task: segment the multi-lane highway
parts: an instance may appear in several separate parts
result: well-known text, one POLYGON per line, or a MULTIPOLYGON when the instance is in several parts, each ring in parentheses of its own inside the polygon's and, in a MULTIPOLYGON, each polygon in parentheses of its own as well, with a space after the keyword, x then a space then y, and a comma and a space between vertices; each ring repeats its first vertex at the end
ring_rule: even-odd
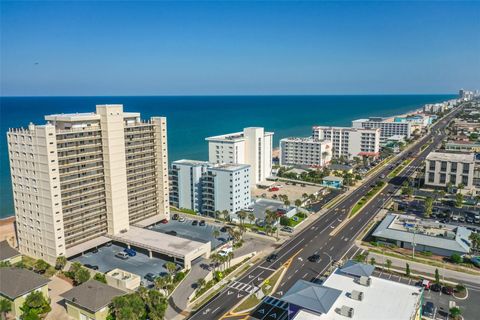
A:
POLYGON ((192 319, 219 319, 248 294, 252 292, 270 275, 290 259, 290 266, 274 296, 280 297, 299 279, 314 281, 320 278, 333 262, 354 254, 353 248, 355 239, 365 228, 382 207, 402 184, 422 163, 426 156, 438 145, 444 137, 441 133, 460 108, 458 108, 432 127, 431 132, 411 148, 396 157, 400 159, 406 156, 406 152, 410 153, 415 159, 396 177, 390 180, 384 189, 371 200, 366 206, 347 222, 342 221, 347 218, 352 206, 369 191, 372 185, 388 174, 390 166, 387 166, 368 177, 361 187, 355 190, 321 216, 309 226, 294 236, 276 251, 277 260, 272 262, 262 261, 251 267, 243 276, 231 283, 189 318, 192 319), (320 255, 320 259, 317 263, 310 262, 307 258, 314 254, 320 255), (428 143, 433 136, 433 142, 421 152, 421 147, 428 143))

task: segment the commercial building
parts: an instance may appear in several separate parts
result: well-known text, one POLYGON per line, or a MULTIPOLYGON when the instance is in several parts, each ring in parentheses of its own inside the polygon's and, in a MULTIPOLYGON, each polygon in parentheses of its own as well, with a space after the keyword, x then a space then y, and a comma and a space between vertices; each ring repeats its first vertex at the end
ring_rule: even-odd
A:
POLYGON ((19 319, 23 312, 21 309, 28 295, 35 291, 40 291, 48 301, 49 295, 49 291, 48 287, 49 279, 29 270, 23 268, 7 267, 2 267, 0 270, 0 299, 5 299, 11 303, 11 308, 10 315, 12 315, 14 319, 19 319))
POLYGON ((172 162, 171 179, 172 183, 171 190, 171 199, 172 205, 182 208, 193 210, 202 214, 214 216, 216 211, 227 211, 233 214, 251 205, 250 180, 251 177, 250 166, 245 164, 221 164, 190 160, 180 160, 172 162))
POLYGON ((388 138, 394 135, 402 135, 409 139, 411 135, 411 123, 407 122, 394 122, 390 119, 387 119, 379 117, 371 117, 367 119, 360 119, 352 121, 352 128, 376 129, 380 129, 380 141, 382 142, 388 138))
POLYGON ((402 117, 394 117, 394 122, 399 123, 410 123, 414 127, 419 127, 421 128, 426 127, 432 123, 432 119, 428 116, 423 114, 411 114, 413 115, 409 115, 402 117))
POLYGON ((423 292, 421 288, 372 276, 374 270, 373 266, 352 261, 347 261, 344 266, 335 270, 321 285, 303 280, 297 281, 284 295, 281 300, 289 304, 289 313, 294 320, 302 320, 385 319, 393 319, 416 320, 421 318, 421 309, 423 292))
POLYGON ((393 244, 401 248, 412 249, 414 245, 416 251, 428 251, 434 254, 444 256, 450 256, 453 254, 459 254, 461 255, 470 253, 470 242, 469 238, 471 231, 464 227, 444 224, 426 220, 422 220, 413 216, 392 214, 388 214, 374 231, 372 235, 377 241, 389 244, 393 244))
POLYGON ((90 280, 66 292, 61 295, 64 299, 68 315, 76 320, 106 320, 110 312, 109 306, 114 298, 128 293, 95 280, 90 280))
POLYGON ((332 156, 332 145, 331 141, 325 140, 321 140, 310 137, 306 138, 285 138, 280 140, 280 165, 286 166, 287 165, 295 165, 313 167, 322 167, 327 165, 330 163, 332 156))
POLYGON ((161 219, 169 217, 169 196, 166 117, 153 117, 148 121, 141 120, 139 113, 123 112, 123 105, 98 105, 95 113, 60 114, 45 116, 46 125, 30 124, 27 129, 10 129, 7 136, 20 253, 54 263, 57 256, 68 256, 68 251, 81 244, 105 235, 114 235, 129 228, 130 224, 154 217, 161 219))
POLYGON ((368 129, 358 128, 340 127, 314 126, 312 135, 314 139, 325 140, 331 141, 333 150, 332 157, 337 158, 342 157, 350 159, 354 157, 371 156, 375 157, 379 155, 380 143, 380 129, 368 129))
POLYGON ((464 141, 450 141, 445 144, 445 150, 451 152, 457 152, 476 153, 480 153, 480 142, 464 141))
POLYGON ((209 162, 213 163, 240 164, 248 164, 251 168, 251 175, 250 182, 253 185, 266 180, 271 174, 272 168, 272 154, 273 132, 265 132, 264 128, 256 127, 249 127, 240 132, 210 137, 206 138, 209 146, 209 162))
POLYGON ((480 190, 480 154, 470 153, 436 152, 432 152, 426 157, 425 180, 425 184, 434 187, 445 187, 449 184, 454 186, 463 185, 462 189, 474 192, 480 190))

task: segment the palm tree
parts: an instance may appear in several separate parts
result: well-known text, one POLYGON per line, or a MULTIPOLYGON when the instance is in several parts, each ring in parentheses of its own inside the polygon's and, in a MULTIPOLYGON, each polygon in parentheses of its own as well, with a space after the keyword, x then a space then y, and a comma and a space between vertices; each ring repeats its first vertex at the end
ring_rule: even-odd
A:
POLYGON ((215 239, 219 237, 220 235, 220 231, 217 229, 215 229, 212 233, 212 234, 215 239))
POLYGON ((170 275, 171 275, 175 272, 177 267, 175 263, 169 261, 165 263, 165 267, 170 275))
POLYGON ((4 320, 6 319, 6 314, 12 310, 12 304, 9 300, 5 299, 0 299, 0 309, 1 319, 4 320))
POLYGON ((253 225, 256 219, 255 215, 253 214, 255 213, 249 213, 248 216, 248 220, 251 222, 249 223, 253 225))
POLYGON ((299 199, 296 199, 294 203, 295 203, 295 206, 300 207, 302 203, 303 202, 299 199))
POLYGON ((199 278, 196 283, 197 284, 197 288, 199 289, 203 287, 206 283, 206 282, 204 278, 199 278))
POLYGON ((307 199, 309 196, 307 193, 303 193, 302 196, 303 199, 307 199))
POLYGON ((230 269, 230 263, 233 258, 234 258, 234 254, 233 252, 229 252, 227 255, 228 259, 228 266, 230 269))
POLYGON ((217 211, 214 211, 215 219, 219 219, 218 218, 221 213, 219 210, 215 210, 217 211))
POLYGON ((389 259, 387 259, 385 263, 388 271, 389 269, 390 271, 390 269, 392 265, 392 261, 389 259))
POLYGON ((240 219, 240 223, 243 225, 244 224, 244 220, 246 219, 248 215, 247 212, 243 211, 239 211, 237 214, 238 218, 240 219))
POLYGON ((480 233, 476 233, 472 232, 469 237, 469 239, 471 243, 471 250, 473 254, 474 254, 479 247, 480 245, 480 233))
POLYGON ((230 221, 229 220, 229 216, 230 218, 229 212, 228 210, 224 210, 223 209, 222 214, 224 218, 224 220, 230 221))

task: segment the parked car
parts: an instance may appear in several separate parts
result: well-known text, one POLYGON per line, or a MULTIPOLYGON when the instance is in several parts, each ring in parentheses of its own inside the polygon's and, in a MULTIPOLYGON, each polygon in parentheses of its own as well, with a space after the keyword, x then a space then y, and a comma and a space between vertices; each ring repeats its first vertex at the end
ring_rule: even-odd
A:
POLYGON ((119 252, 115 254, 116 257, 121 259, 126 260, 130 257, 129 256, 126 252, 119 252))
POLYGON ((98 253, 98 248, 96 248, 91 251, 93 253, 98 253))
POLYGON ((276 261, 278 257, 277 254, 273 254, 269 255, 266 259, 267 262, 272 262, 276 261))
POLYGON ((159 222, 162 224, 167 224, 168 222, 168 220, 167 219, 163 219, 159 222))
POLYGON ((100 268, 96 265, 86 264, 84 264, 85 267, 93 270, 97 270, 100 268))
POLYGON ((144 278, 149 281, 152 282, 154 282, 156 278, 155 274, 151 273, 147 273, 144 278))
POLYGON ((314 254, 310 256, 309 255, 308 260, 311 262, 315 263, 319 262, 320 258, 320 255, 316 254, 314 254))
POLYGON ((443 293, 447 295, 453 295, 453 291, 454 292, 453 288, 448 286, 444 286, 442 289, 442 293, 443 293))
POLYGON ((179 215, 175 213, 172 217, 172 220, 178 220, 179 219, 179 215))
POLYGON ((227 226, 226 228, 225 226, 221 228, 220 231, 220 232, 224 233, 228 231, 227 226))
POLYGON ((436 311, 436 307, 435 306, 432 302, 428 301, 425 305, 423 309, 423 315, 431 318, 435 318, 436 311))
POLYGON ((205 226, 206 224, 205 220, 202 220, 199 222, 199 226, 205 226))
POLYGON ((125 248, 124 251, 126 253, 130 256, 136 256, 136 250, 131 248, 125 248))
POLYGON ((194 226, 198 225, 198 220, 193 220, 192 223, 193 227, 194 226))
POLYGON ((282 231, 290 233, 293 233, 294 231, 294 229, 293 228, 288 226, 285 226, 281 228, 281 232, 282 231))
POLYGON ((430 290, 431 284, 432 283, 428 280, 424 280, 426 279, 422 280, 420 285, 426 289, 424 290, 430 290))
POLYGON ((173 236, 176 236, 177 234, 177 232, 173 230, 169 230, 171 231, 168 231, 165 233, 173 236))
POLYGON ((430 286, 430 290, 436 292, 440 292, 442 288, 442 286, 440 284, 436 283, 435 283, 430 286))
POLYGON ((183 223, 184 222, 187 220, 183 217, 179 217, 178 221, 183 223))
POLYGON ((108 242, 104 245, 107 247, 110 247, 112 244, 112 242, 108 242))

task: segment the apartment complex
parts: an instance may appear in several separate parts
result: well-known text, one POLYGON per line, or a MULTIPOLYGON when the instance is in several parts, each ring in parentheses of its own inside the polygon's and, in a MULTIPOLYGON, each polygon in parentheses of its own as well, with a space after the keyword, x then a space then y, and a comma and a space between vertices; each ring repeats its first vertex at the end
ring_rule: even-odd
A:
POLYGON ((249 127, 240 132, 210 137, 205 138, 209 145, 209 162, 213 163, 240 164, 248 164, 251 168, 251 176, 250 180, 252 185, 265 180, 271 175, 272 165, 272 154, 273 132, 265 132, 264 128, 254 127, 249 127))
POLYGON ((155 216, 169 218, 169 195, 166 117, 153 117, 148 121, 142 121, 139 113, 123 112, 123 105, 98 105, 95 113, 60 114, 45 116, 46 125, 30 124, 27 129, 10 129, 7 135, 20 252, 53 263, 58 255, 68 255, 67 250, 89 240, 104 235, 114 235, 128 229, 130 224, 155 216))
POLYGON ((334 158, 344 157, 350 159, 357 156, 359 157, 364 156, 378 156, 380 148, 380 128, 371 129, 342 127, 316 126, 313 129, 313 139, 328 140, 332 142, 332 154, 334 158))
POLYGON ((406 139, 410 138, 411 134, 411 123, 407 122, 394 122, 388 119, 377 117, 373 117, 366 119, 360 119, 352 121, 352 128, 376 129, 380 129, 380 141, 383 142, 388 138, 395 135, 403 135, 406 139))
POLYGON ((470 153, 433 152, 431 152, 426 158, 425 181, 426 185, 437 187, 446 187, 450 182, 453 186, 457 186, 463 184, 465 190, 480 190, 480 154, 470 153))
POLYGON ((214 216, 216 211, 227 211, 230 213, 235 213, 251 205, 250 180, 250 166, 242 164, 216 164, 207 162, 191 160, 180 160, 172 162, 171 177, 171 202, 174 206, 191 210, 207 215, 214 216))
POLYGON ((322 167, 330 163, 332 156, 332 145, 331 141, 325 140, 321 140, 310 137, 306 138, 286 138, 280 140, 280 165, 297 165, 313 167, 322 167))

